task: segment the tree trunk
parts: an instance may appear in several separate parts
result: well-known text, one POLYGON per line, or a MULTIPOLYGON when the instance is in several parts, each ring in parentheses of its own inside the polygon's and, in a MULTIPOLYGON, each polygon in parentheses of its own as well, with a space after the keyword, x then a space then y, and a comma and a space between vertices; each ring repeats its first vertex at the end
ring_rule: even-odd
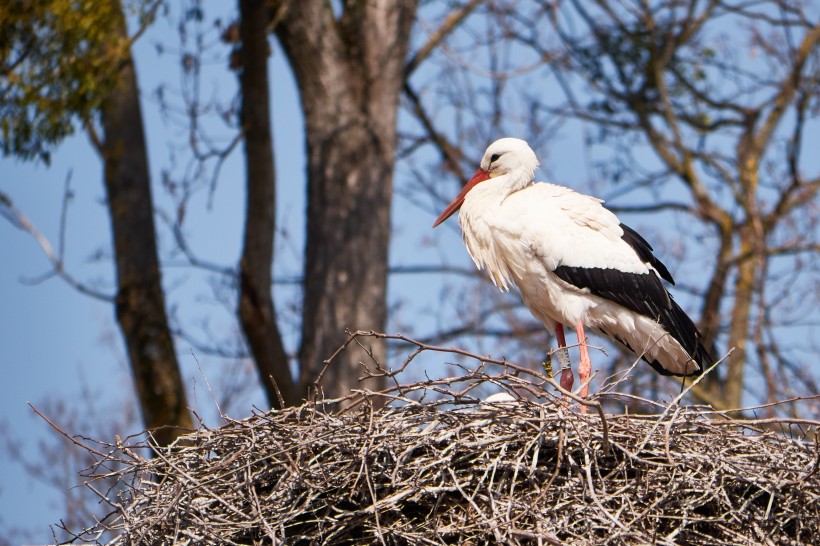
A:
MULTIPOLYGON (((731 270, 731 262, 733 255, 732 245, 733 241, 734 226, 727 214, 726 223, 718 225, 720 240, 719 247, 716 258, 715 267, 711 275, 707 291, 704 297, 703 304, 700 315, 700 327, 703 337, 703 344, 714 358, 722 357, 717 348, 717 340, 720 328, 720 307, 725 298, 728 283, 731 270)), ((724 384, 716 370, 701 381, 701 388, 707 391, 713 400, 723 400, 723 390, 724 384)))
POLYGON ((246 216, 243 249, 240 265, 240 293, 238 313, 245 336, 257 366, 270 404, 275 407, 300 404, 301 392, 297 390, 289 369, 288 359, 277 323, 277 317, 272 298, 272 267, 275 227, 275 177, 269 105, 268 68, 269 45, 266 37, 267 10, 264 0, 240 0, 240 83, 242 99, 241 120, 245 132, 246 184, 247 191, 246 216))
MULTIPOLYGON (((101 122, 104 134, 100 147, 104 162, 104 176, 113 234, 118 288, 116 306, 116 313, 128 353, 145 426, 154 430, 154 436, 159 445, 168 445, 178 436, 193 428, 166 314, 157 249, 146 145, 134 65, 128 50, 123 56, 118 82, 101 110, 101 122)), ((119 32, 124 40, 127 36, 124 14, 118 4, 120 17, 119 32)))
POLYGON ((741 242, 739 252, 740 256, 745 256, 738 266, 735 287, 734 304, 732 309, 728 345, 735 350, 726 363, 726 373, 724 381, 724 397, 727 407, 734 409, 741 407, 744 384, 744 374, 748 351, 747 346, 750 336, 750 330, 752 307, 754 296, 755 282, 757 275, 755 257, 752 253, 756 243, 752 239, 750 226, 746 225, 741 228, 740 232, 741 242))
MULTIPOLYGON (((300 356, 302 388, 312 386, 325 361, 345 340, 345 329, 384 330, 386 319, 388 248, 391 224, 392 174, 395 156, 397 111, 410 32, 418 0, 377 0, 345 3, 344 12, 336 20, 330 3, 323 0, 306 0, 279 5, 277 33, 296 76, 306 121, 308 164, 307 244, 304 278, 304 305, 300 356)), ((360 386, 356 379, 364 374, 360 364, 386 363, 384 343, 373 344, 372 357, 362 350, 352 348, 341 355, 324 374, 320 387, 325 398, 341 396, 360 386)), ((380 387, 384 382, 374 380, 362 385, 372 389, 380 387)))

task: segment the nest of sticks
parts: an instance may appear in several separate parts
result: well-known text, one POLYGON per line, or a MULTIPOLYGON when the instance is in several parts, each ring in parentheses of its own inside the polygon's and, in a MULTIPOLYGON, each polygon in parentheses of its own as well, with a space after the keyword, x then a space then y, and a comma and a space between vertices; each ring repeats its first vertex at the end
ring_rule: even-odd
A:
POLYGON ((817 442, 818 421, 790 419, 738 420, 704 408, 668 404, 652 415, 607 414, 593 401, 593 411, 580 414, 578 405, 545 393, 545 376, 526 377, 505 365, 495 374, 486 373, 486 360, 462 377, 400 385, 381 393, 363 393, 343 411, 330 411, 327 403, 310 403, 298 408, 261 413, 244 420, 230 420, 218 429, 201 429, 149 457, 139 455, 141 446, 112 445, 88 473, 88 483, 112 509, 108 517, 75 536, 118 544, 570 544, 815 544, 820 536, 820 446, 817 442), (508 391, 507 401, 488 402, 470 394, 489 383, 508 391), (113 478, 119 485, 107 491, 99 488, 99 481, 113 478))

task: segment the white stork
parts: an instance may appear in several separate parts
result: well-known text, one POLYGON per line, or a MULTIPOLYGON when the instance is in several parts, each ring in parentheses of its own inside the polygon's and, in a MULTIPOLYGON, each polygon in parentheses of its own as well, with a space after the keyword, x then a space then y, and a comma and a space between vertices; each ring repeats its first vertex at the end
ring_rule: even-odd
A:
POLYGON ((518 286, 523 300, 531 312, 558 340, 562 388, 571 390, 573 381, 564 334, 564 324, 575 328, 581 355, 579 370, 583 396, 587 395, 591 364, 586 343, 585 327, 604 335, 639 355, 660 374, 682 376, 695 375, 711 362, 700 332, 663 286, 661 279, 675 284, 668 270, 653 254, 651 246, 642 236, 624 224, 597 199, 558 185, 533 181, 540 162, 525 140, 504 137, 488 147, 477 171, 434 223, 435 228, 460 208, 459 221, 467 249, 478 269, 486 269, 495 285, 506 292, 512 283, 518 286))

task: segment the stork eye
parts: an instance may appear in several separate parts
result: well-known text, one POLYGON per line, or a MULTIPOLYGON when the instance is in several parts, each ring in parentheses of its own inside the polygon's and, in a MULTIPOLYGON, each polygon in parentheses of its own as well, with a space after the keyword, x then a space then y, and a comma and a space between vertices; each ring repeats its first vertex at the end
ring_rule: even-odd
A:
POLYGON ((500 155, 498 154, 493 154, 490 159, 490 163, 493 163, 500 158, 500 155))

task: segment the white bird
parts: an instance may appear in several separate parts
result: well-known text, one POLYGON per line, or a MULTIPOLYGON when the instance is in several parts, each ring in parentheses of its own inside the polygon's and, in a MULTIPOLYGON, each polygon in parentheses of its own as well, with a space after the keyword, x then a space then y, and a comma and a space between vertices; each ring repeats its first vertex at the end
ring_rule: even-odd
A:
POLYGON ((534 152, 524 140, 503 137, 488 147, 477 171, 434 223, 434 228, 460 209, 459 220, 467 250, 478 268, 486 270, 495 285, 506 292, 515 283, 529 311, 558 339, 562 388, 571 391, 573 380, 564 333, 564 324, 575 328, 581 353, 579 369, 583 397, 587 395, 591 364, 586 343, 585 327, 606 336, 640 356, 662 375, 690 376, 698 373, 712 362, 697 328, 664 287, 661 279, 675 284, 669 270, 653 255, 651 246, 641 235, 619 221, 616 215, 602 206, 603 201, 555 184, 533 181, 539 163, 534 152))

